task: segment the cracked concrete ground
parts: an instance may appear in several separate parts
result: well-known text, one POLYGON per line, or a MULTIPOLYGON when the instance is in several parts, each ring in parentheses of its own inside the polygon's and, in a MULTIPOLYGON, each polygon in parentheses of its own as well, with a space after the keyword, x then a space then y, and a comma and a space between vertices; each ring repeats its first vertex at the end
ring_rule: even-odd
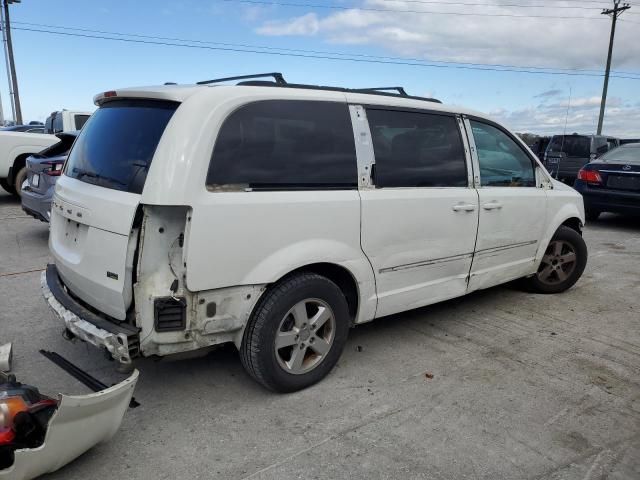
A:
MULTIPOLYGON (((244 478, 261 479, 307 478, 419 479, 639 479, 640 474, 640 220, 606 215, 583 232, 591 254, 585 274, 576 286, 565 294, 550 296, 526 294, 508 286, 477 292, 467 297, 380 320, 351 330, 350 339, 337 368, 320 384, 301 392, 282 396, 265 391, 245 375, 234 349, 222 349, 203 358, 170 362, 142 361, 136 397, 143 406, 128 412, 120 431, 111 442, 98 446, 47 479, 123 478, 138 479, 244 478)), ((24 215, 16 201, 0 193, 0 341, 14 341, 14 370, 21 380, 40 386, 45 393, 85 393, 86 389, 37 353, 40 348, 57 351, 107 383, 122 378, 95 349, 63 340, 60 327, 39 295, 39 271, 47 264, 47 225, 24 215)))

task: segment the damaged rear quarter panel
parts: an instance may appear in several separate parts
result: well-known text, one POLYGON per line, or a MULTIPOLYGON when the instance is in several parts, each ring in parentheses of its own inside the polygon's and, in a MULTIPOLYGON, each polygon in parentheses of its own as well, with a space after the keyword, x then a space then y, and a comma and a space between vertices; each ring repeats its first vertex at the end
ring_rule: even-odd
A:
MULTIPOLYGON (((191 210, 187 207, 145 206, 137 271, 137 280, 135 286, 136 321, 141 330, 141 351, 144 356, 158 355, 162 356, 191 351, 223 343, 234 342, 239 345, 244 327, 256 303, 264 289, 264 285, 246 285, 193 292, 186 284, 185 252, 191 218, 191 210), (186 328, 182 331, 156 332, 154 326, 154 298, 169 296, 185 298, 187 305, 186 328), (175 293, 170 288, 175 279, 179 284, 175 293)), ((202 262, 208 261, 203 257, 202 262)))

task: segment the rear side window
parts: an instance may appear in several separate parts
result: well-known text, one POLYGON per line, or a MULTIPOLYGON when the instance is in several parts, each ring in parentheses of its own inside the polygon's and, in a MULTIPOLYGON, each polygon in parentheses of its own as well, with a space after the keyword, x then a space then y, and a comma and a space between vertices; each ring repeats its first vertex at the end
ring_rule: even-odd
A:
POLYGON ((69 155, 65 170, 65 175, 89 183, 104 187, 138 194, 142 192, 147 173, 161 137, 168 123, 179 104, 174 102, 143 100, 117 100, 105 104, 94 113, 83 128, 69 155))
POLYGON ((248 104, 233 112, 224 122, 218 134, 207 176, 207 186, 214 187, 226 185, 257 189, 352 188, 357 187, 357 166, 353 133, 347 105, 341 103, 287 100, 269 100, 248 104))
POLYGON ((74 120, 75 126, 75 130, 81 130, 82 128, 89 118, 89 115, 83 115, 85 114, 81 115, 75 115, 75 122, 74 120))
POLYGON ((456 119, 451 116, 435 114, 373 109, 367 109, 367 115, 373 140, 375 156, 375 183, 377 187, 466 187, 468 183, 464 149, 456 119))

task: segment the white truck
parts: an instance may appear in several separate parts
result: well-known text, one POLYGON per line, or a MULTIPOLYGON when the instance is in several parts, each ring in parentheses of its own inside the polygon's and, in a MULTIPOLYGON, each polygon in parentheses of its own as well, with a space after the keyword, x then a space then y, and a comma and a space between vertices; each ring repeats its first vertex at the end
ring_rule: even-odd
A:
POLYGON ((26 160, 30 155, 37 153, 59 141, 55 134, 62 132, 80 130, 91 115, 92 112, 63 110, 51 113, 45 122, 45 134, 41 134, 17 132, 0 132, 0 184, 5 191, 17 196, 21 196, 21 185, 27 177, 26 160))
POLYGON ((91 112, 81 111, 71 111, 64 109, 60 111, 53 111, 45 121, 45 133, 54 134, 64 132, 81 130, 88 119, 91 115, 91 112))
POLYGON ((21 185, 26 178, 27 173, 26 164, 26 159, 31 155, 35 154, 59 141, 60 140, 54 135, 20 132, 0 132, 0 184, 4 190, 14 195, 21 196, 21 185))

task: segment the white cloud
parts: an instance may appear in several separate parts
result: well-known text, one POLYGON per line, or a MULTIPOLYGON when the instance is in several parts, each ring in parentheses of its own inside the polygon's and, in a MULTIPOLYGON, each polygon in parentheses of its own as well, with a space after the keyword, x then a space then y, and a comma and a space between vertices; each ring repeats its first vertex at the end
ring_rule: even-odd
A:
POLYGON ((293 35, 302 36, 306 36, 315 35, 319 30, 319 22, 315 13, 311 13, 286 21, 266 21, 261 27, 257 29, 257 33, 270 36, 289 36, 293 35))
MULTIPOLYGON (((545 7, 516 9, 497 6, 497 0, 485 0, 482 4, 493 3, 496 7, 448 6, 424 4, 408 1, 361 0, 359 7, 364 8, 384 9, 388 11, 369 11, 358 8, 330 12, 325 15, 310 13, 283 20, 265 22, 255 31, 264 35, 312 36, 320 34, 328 43, 347 44, 368 44, 378 46, 401 56, 459 62, 543 66, 562 68, 583 68, 602 69, 607 49, 610 23, 597 10, 551 9, 545 7), (558 15, 558 19, 457 15, 440 15, 432 13, 406 13, 401 10, 441 12, 513 14, 520 15, 558 15), (593 16, 596 20, 561 18, 563 14, 570 16, 593 16)), ((620 22, 617 30, 614 68, 640 68, 640 29, 634 24, 620 22)), ((555 2, 555 6, 576 6, 575 2, 555 2)))
MULTIPOLYGON (((560 101, 541 104, 516 110, 497 109, 489 113, 495 118, 516 131, 543 134, 556 134, 565 130, 565 119, 567 133, 577 132, 590 134, 595 132, 598 119, 600 104, 600 98, 596 97, 572 98, 567 114, 568 99, 560 101)), ((626 103, 620 98, 613 97, 608 99, 604 123, 603 133, 623 137, 638 137, 637 127, 640 123, 640 110, 637 105, 626 103)))

